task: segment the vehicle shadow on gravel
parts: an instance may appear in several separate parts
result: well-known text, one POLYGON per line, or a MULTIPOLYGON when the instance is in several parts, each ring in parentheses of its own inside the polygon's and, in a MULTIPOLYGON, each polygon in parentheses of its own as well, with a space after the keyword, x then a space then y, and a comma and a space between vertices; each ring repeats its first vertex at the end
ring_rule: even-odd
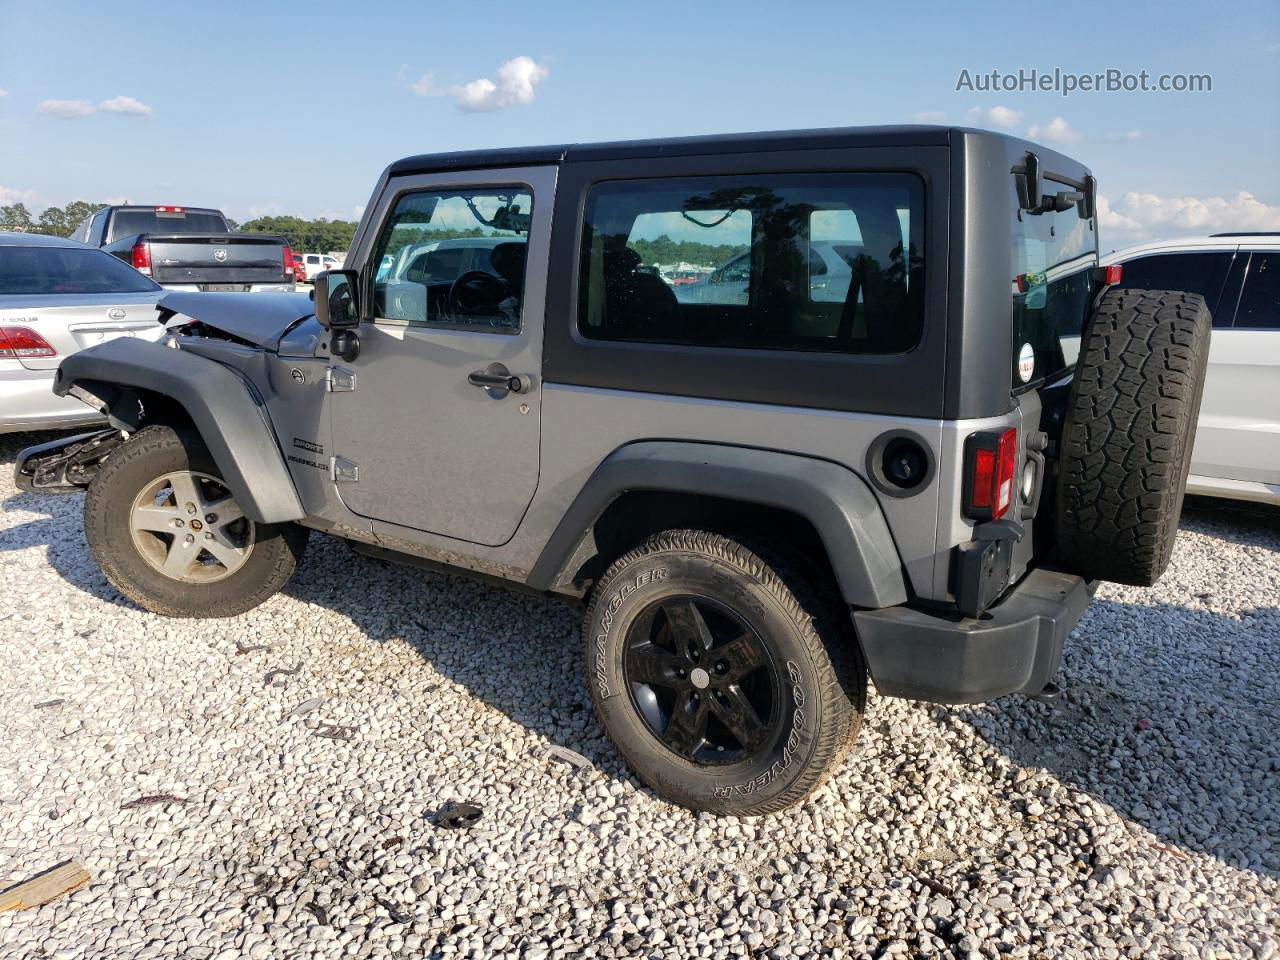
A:
MULTIPOLYGON (((1068 646, 1060 679, 1066 693, 1053 707, 1012 696, 990 707, 955 708, 991 746, 1021 766, 1042 767, 1066 785, 1085 791, 1178 852, 1202 854, 1265 876, 1280 877, 1280 670, 1280 606, 1218 611, 1212 591, 1175 602, 1132 603, 1097 597, 1068 646)), ((404 641, 443 678, 548 742, 570 747, 610 779, 631 779, 591 711, 580 664, 578 610, 572 605, 452 576, 434 574, 353 554, 340 542, 317 535, 285 595, 336 612, 374 642, 404 641)), ((17 493, 4 500, 3 508, 44 515, 0 532, 0 566, 9 552, 46 546, 49 565, 71 586, 109 603, 132 607, 104 579, 88 553, 81 525, 82 497, 17 493)), ((1182 530, 1274 552, 1280 542, 1280 511, 1189 500, 1182 530)), ((45 437, 0 438, 0 469, 10 469, 17 449, 45 437)))
POLYGON ((374 642, 403 641, 444 679, 549 743, 575 750, 603 774, 623 781, 630 774, 607 742, 591 708, 580 660, 581 608, 571 602, 520 592, 466 577, 438 573, 358 554, 334 538, 313 535, 304 561, 283 592, 297 600, 334 611, 374 642))
POLYGON ((1065 694, 1053 706, 1009 697, 992 708, 973 708, 968 717, 984 740, 1020 765, 1041 768, 1112 807, 1121 816, 1182 851, 1198 853, 1262 875, 1280 878, 1280 672, 1273 667, 1280 654, 1280 607, 1272 606, 1221 613, 1194 599, 1184 606, 1158 602, 1150 606, 1097 598, 1068 645, 1060 678, 1065 694))

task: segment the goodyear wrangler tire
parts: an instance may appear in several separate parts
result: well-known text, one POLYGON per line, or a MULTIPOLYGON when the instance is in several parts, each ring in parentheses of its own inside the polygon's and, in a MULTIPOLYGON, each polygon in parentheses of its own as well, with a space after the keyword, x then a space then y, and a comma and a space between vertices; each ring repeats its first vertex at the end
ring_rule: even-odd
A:
POLYGON ((305 549, 308 531, 294 524, 262 525, 243 516, 205 445, 194 432, 156 424, 140 431, 111 453, 85 493, 84 527, 91 552, 110 583, 126 597, 150 611, 173 617, 227 617, 245 613, 279 591, 290 578, 305 549))
POLYGON ((1063 427, 1057 491, 1057 530, 1061 557, 1070 568, 1088 577, 1141 586, 1154 585, 1170 561, 1182 506, 1203 389, 1211 332, 1211 316, 1201 296, 1179 292, 1115 289, 1104 294, 1084 336, 1063 427))
POLYGON ((683 806, 722 814, 753 815, 778 811, 804 800, 835 769, 855 736, 865 705, 866 673, 847 615, 821 600, 807 581, 781 562, 728 537, 702 531, 682 530, 660 533, 614 562, 596 587, 583 624, 586 672, 593 702, 610 738, 637 774, 660 795, 683 806))

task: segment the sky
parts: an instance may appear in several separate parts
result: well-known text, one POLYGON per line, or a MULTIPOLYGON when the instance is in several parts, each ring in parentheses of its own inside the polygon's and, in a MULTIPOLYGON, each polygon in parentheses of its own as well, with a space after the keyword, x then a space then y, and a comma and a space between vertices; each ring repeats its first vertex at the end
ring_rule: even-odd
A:
POLYGON ((1235 3, 926 4, 690 2, 602 3, 413 3, 129 2, 0 0, 0 205, 22 200, 32 210, 77 199, 219 207, 238 220, 268 213, 355 219, 386 164, 405 155, 461 149, 826 126, 926 122, 999 129, 1045 143, 1090 165, 1100 181, 1102 249, 1142 239, 1234 229, 1280 230, 1280 3, 1270 0, 1235 3), (1077 92, 979 90, 979 75, 1034 69, 1046 73, 1208 74, 1211 92, 1077 92), (956 89, 967 70, 971 88, 956 89))

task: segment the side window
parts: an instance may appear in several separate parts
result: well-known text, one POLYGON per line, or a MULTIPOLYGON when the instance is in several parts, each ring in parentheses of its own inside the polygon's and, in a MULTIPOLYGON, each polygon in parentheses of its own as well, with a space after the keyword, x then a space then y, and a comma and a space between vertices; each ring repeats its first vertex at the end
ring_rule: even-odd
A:
POLYGON ((101 211, 92 217, 87 237, 85 242, 98 246, 102 246, 103 227, 108 214, 108 211, 101 211))
POLYGON ((528 232, 532 208, 532 196, 521 187, 493 187, 480 190, 460 189, 406 193, 398 199, 383 226, 372 259, 380 265, 372 282, 375 317, 424 324, 470 327, 512 333, 520 329, 528 232))
POLYGON ((923 327, 923 182, 913 174, 809 173, 603 182, 588 194, 580 259, 578 328, 584 337, 602 340, 866 354, 906 352, 919 342, 923 327))
POLYGON ((1229 304, 1220 310, 1219 303, 1233 255, 1229 252, 1166 254, 1143 257, 1125 262, 1122 268, 1121 287, 1148 290, 1178 290, 1199 294, 1204 297, 1212 313, 1215 327, 1230 326, 1231 318, 1229 304))
POLYGON ((1253 252, 1250 258, 1243 289, 1235 316, 1235 328, 1280 329, 1280 252, 1253 252))

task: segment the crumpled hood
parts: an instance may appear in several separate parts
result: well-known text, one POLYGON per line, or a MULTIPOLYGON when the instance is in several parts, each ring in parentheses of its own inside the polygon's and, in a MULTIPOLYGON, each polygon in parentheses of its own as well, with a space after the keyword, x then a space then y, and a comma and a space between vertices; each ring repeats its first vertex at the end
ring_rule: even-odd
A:
POLYGON ((181 315, 267 349, 277 349, 282 335, 298 322, 314 314, 314 305, 308 294, 258 293, 204 293, 174 292, 161 297, 157 303, 158 309, 181 315))

